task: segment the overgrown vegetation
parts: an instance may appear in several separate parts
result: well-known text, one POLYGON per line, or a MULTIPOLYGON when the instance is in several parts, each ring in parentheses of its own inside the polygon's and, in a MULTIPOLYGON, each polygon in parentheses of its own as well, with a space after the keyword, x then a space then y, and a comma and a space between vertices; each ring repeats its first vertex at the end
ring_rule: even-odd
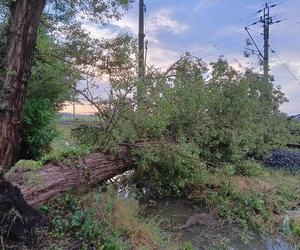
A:
POLYGON ((204 201, 209 207, 217 209, 220 217, 225 219, 230 222, 239 224, 244 230, 253 229, 257 231, 261 234, 277 234, 285 216, 285 211, 297 208, 298 202, 300 198, 299 188, 297 184, 299 181, 299 176, 291 176, 290 174, 265 171, 263 175, 247 177, 238 175, 232 176, 228 175, 223 169, 220 169, 210 175, 204 184, 192 186, 190 196, 194 200, 204 201))
MULTIPOLYGON (((226 61, 222 59, 209 65, 187 54, 178 61, 169 72, 173 77, 151 73, 143 83, 145 96, 142 101, 135 96, 126 95, 129 89, 134 89, 137 83, 128 80, 113 86, 113 92, 98 128, 87 126, 76 131, 73 135, 80 143, 89 143, 96 147, 113 152, 116 145, 123 143, 133 146, 132 155, 136 161, 135 170, 130 179, 131 183, 135 185, 147 195, 156 198, 171 196, 183 196, 217 210, 221 219, 241 226, 244 231, 251 229, 263 235, 277 233, 283 222, 286 210, 297 208, 300 194, 297 184, 299 177, 283 173, 270 172, 254 159, 268 151, 286 146, 291 137, 287 117, 279 111, 279 106, 286 101, 284 94, 270 82, 250 70, 239 72, 230 67, 226 61)), ((298 241, 297 226, 291 224, 293 239, 298 241)))
MULTIPOLYGON (((286 115, 280 112, 279 107, 287 100, 272 78, 267 79, 251 69, 243 70, 233 69, 224 58, 209 64, 186 53, 164 73, 152 68, 147 69, 147 74, 141 81, 136 78, 136 41, 127 33, 111 40, 91 39, 81 26, 75 12, 81 12, 89 21, 96 19, 100 22, 119 17, 132 1, 113 1, 86 1, 48 1, 50 11, 43 18, 43 25, 40 29, 31 76, 25 104, 20 158, 30 161, 19 161, 12 170, 20 169, 28 172, 26 176, 29 186, 42 185, 33 173, 49 161, 60 162, 72 168, 83 157, 96 148, 116 155, 116 147, 123 143, 131 147, 131 155, 135 163, 128 183, 135 186, 145 198, 183 197, 216 210, 220 219, 239 225, 244 230, 253 229, 262 234, 281 232, 295 241, 299 241, 300 233, 299 221, 291 220, 288 224, 288 230, 282 230, 286 211, 299 207, 300 194, 299 185, 299 175, 292 176, 285 173, 268 171, 254 159, 268 151, 286 146, 287 142, 299 141, 299 123, 287 120, 286 115), (73 130, 72 144, 62 140, 53 146, 60 146, 60 150, 51 150, 50 145, 57 134, 56 123, 56 113, 65 101, 74 100, 78 92, 97 109, 98 123, 84 124, 73 130), (94 99, 91 95, 89 81, 103 75, 108 76, 111 87, 110 97, 106 101, 94 99), (77 82, 84 79, 87 86, 84 90, 75 88, 77 82), (51 36, 47 29, 58 33, 51 36)), ((109 186, 105 193, 97 189, 83 194, 68 194, 41 208, 53 222, 52 237, 63 245, 63 239, 79 239, 81 249, 156 249, 178 248, 167 233, 161 229, 159 221, 142 218, 137 201, 118 196, 109 186)), ((0 56, 4 57, 9 10, 7 6, 12 1, 0 1, 1 8, 0 33, 0 56)), ((188 243, 181 249, 193 249, 188 243)), ((0 85, 4 76, 1 71, 0 85)))
POLYGON ((45 29, 41 28, 39 32, 37 47, 37 51, 33 65, 32 73, 26 97, 23 125, 23 138, 19 157, 22 159, 39 159, 45 153, 50 151, 50 145, 53 140, 58 134, 56 127, 58 117, 57 112, 66 101, 74 99, 75 93, 72 88, 80 78, 79 72, 69 64, 49 55, 62 48, 54 43, 54 39, 46 33, 45 29))
MULTIPOLYGON (((76 194, 68 194, 58 199, 49 206, 42 206, 40 209, 51 219, 54 226, 51 234, 53 239, 59 240, 60 244, 65 238, 70 239, 75 238, 81 241, 77 248, 84 249, 91 249, 89 248, 104 249, 159 249, 163 248, 168 249, 189 249, 184 246, 180 247, 175 241, 171 242, 170 236, 159 227, 160 222, 152 218, 146 219, 141 217, 141 209, 136 200, 129 198, 123 198, 117 194, 115 188, 111 186, 106 186, 105 188, 93 190, 85 194, 84 196, 76 194)), ((65 242, 65 247, 70 247, 71 242, 65 242)))
POLYGON ((145 94, 142 100, 138 100, 137 95, 127 95, 139 84, 127 78, 117 81, 113 87, 109 102, 104 111, 98 115, 103 116, 99 129, 95 130, 87 127, 77 131, 76 138, 82 143, 91 143, 104 150, 112 151, 115 146, 122 143, 137 145, 134 155, 136 159, 135 180, 141 180, 144 184, 164 191, 153 190, 154 192, 177 193, 184 188, 185 183, 194 181, 192 176, 206 175, 200 173, 203 165, 212 166, 231 164, 237 167, 237 173, 250 175, 261 168, 253 163, 250 167, 244 160, 263 153, 268 150, 285 146, 289 138, 289 134, 286 116, 279 111, 279 106, 287 100, 278 87, 274 87, 272 83, 250 70, 240 72, 234 69, 224 60, 220 58, 216 63, 206 64, 201 60, 186 54, 167 71, 171 77, 150 71, 143 84, 145 94))

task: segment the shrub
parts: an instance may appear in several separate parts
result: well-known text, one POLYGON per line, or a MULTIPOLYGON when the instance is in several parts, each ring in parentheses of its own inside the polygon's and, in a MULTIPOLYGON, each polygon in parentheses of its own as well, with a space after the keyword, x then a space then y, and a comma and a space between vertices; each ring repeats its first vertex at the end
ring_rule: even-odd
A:
POLYGON ((251 161, 242 161, 236 164, 236 172, 239 174, 247 176, 259 176, 264 174, 265 173, 265 169, 264 168, 259 162, 251 161))
POLYGON ((26 103, 25 107, 23 125, 23 139, 21 144, 20 159, 36 159, 40 158, 50 144, 53 139, 56 135, 56 126, 55 122, 57 117, 56 113, 51 104, 48 100, 42 99, 36 99, 26 103))
POLYGON ((183 143, 179 145, 171 146, 166 144, 148 145, 134 152, 136 163, 136 168, 134 173, 132 179, 136 185, 144 188, 148 191, 146 195, 161 197, 173 195, 180 195, 186 185, 194 182, 201 183, 205 179, 206 173, 205 164, 200 161, 197 148, 192 145, 183 143))
MULTIPOLYGON (((22 133, 22 142, 20 148, 20 159, 38 159, 50 148, 50 144, 56 135, 56 130, 55 125, 57 117, 56 111, 62 106, 64 102, 73 98, 74 96, 74 92, 70 86, 73 86, 80 77, 77 70, 69 64, 62 61, 54 57, 49 57, 45 58, 39 57, 35 57, 33 63, 31 78, 30 78, 26 95, 22 133)), ((41 27, 38 34, 37 46, 37 50, 40 54, 49 55, 60 49, 58 44, 55 44, 51 37, 47 35, 44 27, 41 27)))

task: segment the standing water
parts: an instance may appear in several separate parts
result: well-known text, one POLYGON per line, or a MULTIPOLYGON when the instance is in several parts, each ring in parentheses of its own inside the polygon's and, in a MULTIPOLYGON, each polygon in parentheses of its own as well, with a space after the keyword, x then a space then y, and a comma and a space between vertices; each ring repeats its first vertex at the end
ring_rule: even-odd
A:
POLYGON ((189 203, 183 200, 173 199, 159 201, 145 210, 148 215, 156 216, 166 221, 165 228, 171 232, 180 233, 180 241, 183 242, 190 241, 195 249, 222 249, 243 250, 247 249, 268 250, 296 250, 296 248, 289 245, 286 241, 279 237, 274 237, 263 239, 253 232, 243 232, 238 226, 218 223, 214 226, 210 214, 205 208, 200 209, 194 207, 189 203), (203 215, 207 215, 207 220, 203 215))

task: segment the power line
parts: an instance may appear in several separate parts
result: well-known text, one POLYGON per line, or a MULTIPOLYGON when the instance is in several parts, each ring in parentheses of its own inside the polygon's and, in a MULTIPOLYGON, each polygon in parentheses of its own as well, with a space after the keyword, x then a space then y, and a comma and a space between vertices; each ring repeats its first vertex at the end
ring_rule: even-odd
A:
MULTIPOLYGON (((200 53, 204 52, 204 55, 211 52, 209 50, 214 49, 212 48, 223 49, 230 48, 234 45, 245 41, 244 39, 232 42, 231 43, 219 46, 220 42, 225 41, 243 32, 243 29, 228 35, 224 38, 216 42, 211 41, 212 45, 207 45, 203 48, 199 50, 195 50, 192 52, 196 53, 200 53)), ((248 26, 247 28, 252 31, 258 34, 251 37, 256 38, 264 34, 258 31, 260 28, 251 28, 248 26)), ((271 17, 270 15, 269 19, 270 25, 278 23, 288 19, 283 19, 275 21, 273 21, 273 16, 271 17)), ((282 29, 293 26, 299 23, 300 23, 300 22, 296 22, 286 26, 280 27, 272 31, 282 30, 280 29, 282 29)), ((276 2, 274 1, 270 1, 268 6, 269 8, 273 8, 283 3, 272 4, 270 4, 276 2)), ((260 13, 264 10, 260 11, 260 10, 255 13, 260 13)), ((292 18, 296 18, 299 16, 293 16, 295 17, 290 17, 292 18)), ((252 14, 248 16, 250 17, 254 15, 252 14)), ((242 19, 247 19, 248 17, 246 17, 242 19)), ((260 23, 262 22, 258 22, 256 23, 260 23)))
MULTIPOLYGON (((217 40, 218 42, 210 40, 211 41, 206 41, 212 44, 216 44, 229 39, 230 38, 235 36, 239 34, 241 34, 245 31, 244 30, 242 27, 239 31, 234 32, 227 35, 223 38, 221 40, 217 40)), ((239 21, 249 19, 247 18, 254 17, 252 16, 257 13, 254 12, 249 15, 245 17, 238 20, 239 21)), ((206 48, 194 51, 197 53, 203 52, 204 51, 210 49, 210 46, 206 46, 206 48)), ((242 41, 244 41, 243 39, 242 41)))
POLYGON ((276 52, 271 46, 269 46, 271 49, 271 51, 281 63, 290 74, 300 85, 300 80, 298 78, 292 71, 288 66, 280 57, 276 52))
POLYGON ((299 22, 293 23, 292 24, 277 28, 278 29, 276 29, 272 31, 276 31, 287 28, 288 27, 294 26, 298 24, 300 24, 300 20, 299 22))

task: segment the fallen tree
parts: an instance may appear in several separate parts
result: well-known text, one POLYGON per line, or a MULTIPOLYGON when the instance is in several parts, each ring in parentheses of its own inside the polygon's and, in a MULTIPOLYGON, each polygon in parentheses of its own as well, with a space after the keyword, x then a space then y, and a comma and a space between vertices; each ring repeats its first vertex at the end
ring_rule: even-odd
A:
POLYGON ((100 152, 94 153, 89 155, 77 162, 74 162, 71 167, 58 163, 50 162, 43 167, 37 170, 23 169, 16 169, 5 177, 8 181, 20 188, 26 202, 30 205, 35 207, 46 203, 50 200, 55 198, 64 193, 70 190, 76 190, 90 186, 100 184, 109 179, 128 170, 132 166, 133 162, 130 156, 130 148, 123 146, 118 148, 116 156, 115 156, 100 152))
POLYGON ((33 245, 37 237, 35 229, 49 225, 38 212, 33 207, 44 204, 70 190, 78 190, 98 184, 100 184, 107 180, 128 170, 133 165, 133 161, 130 156, 130 148, 123 146, 118 148, 117 154, 113 155, 97 152, 89 155, 76 162, 71 166, 67 166, 61 163, 56 163, 50 162, 38 169, 22 168, 11 171, 4 177, 0 175, 0 243, 3 244, 4 240, 11 240, 24 243, 27 245, 33 245))

